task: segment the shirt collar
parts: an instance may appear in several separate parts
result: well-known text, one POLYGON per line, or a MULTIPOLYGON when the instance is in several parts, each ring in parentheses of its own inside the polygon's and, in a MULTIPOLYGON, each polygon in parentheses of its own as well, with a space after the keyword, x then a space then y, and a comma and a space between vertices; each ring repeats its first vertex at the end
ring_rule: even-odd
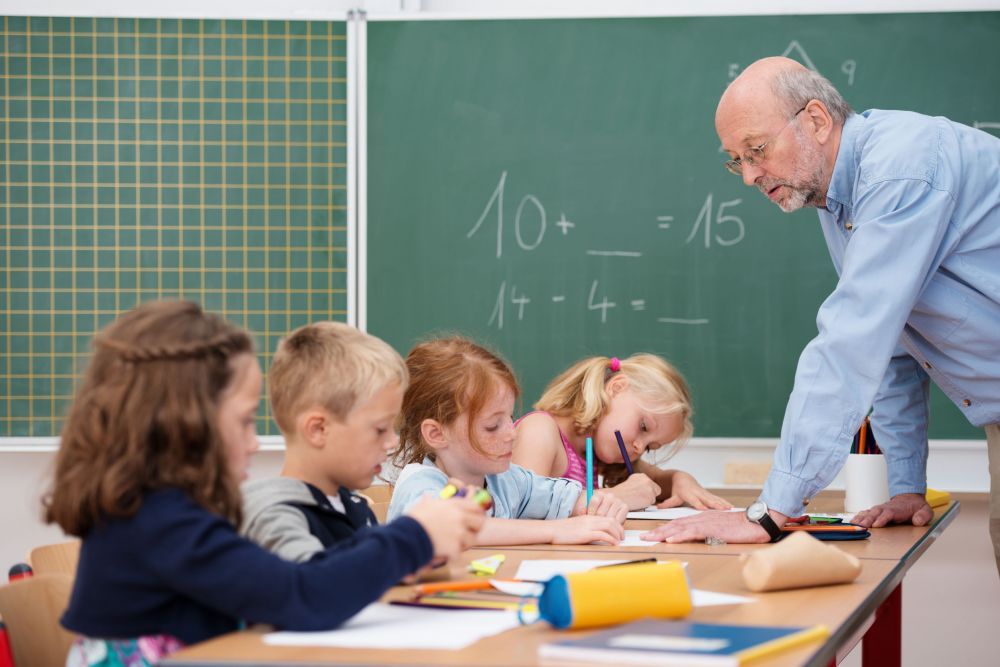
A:
POLYGON ((842 206, 851 205, 853 188, 856 178, 857 165, 854 158, 856 144, 865 116, 861 114, 853 114, 846 119, 842 130, 840 144, 836 161, 826 197, 828 210, 836 216, 842 206))

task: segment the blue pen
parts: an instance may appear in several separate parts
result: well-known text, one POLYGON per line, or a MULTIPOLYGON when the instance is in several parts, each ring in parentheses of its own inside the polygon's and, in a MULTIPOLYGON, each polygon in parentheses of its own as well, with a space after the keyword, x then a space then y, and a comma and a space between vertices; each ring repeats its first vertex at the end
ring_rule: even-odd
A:
POLYGON ((625 466, 629 475, 633 475, 634 471, 633 466, 628 454, 627 450, 620 431, 616 430, 615 432, 615 436, 617 440, 625 466))
POLYGON ((586 504, 589 508, 593 492, 593 442, 591 437, 586 437, 586 480, 587 484, 586 491, 586 504))

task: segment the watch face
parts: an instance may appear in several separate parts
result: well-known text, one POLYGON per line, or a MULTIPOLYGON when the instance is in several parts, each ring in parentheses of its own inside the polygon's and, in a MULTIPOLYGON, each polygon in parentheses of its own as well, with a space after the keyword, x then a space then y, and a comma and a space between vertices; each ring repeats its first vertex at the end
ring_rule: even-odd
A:
POLYGON ((758 499, 747 507, 746 514, 749 520, 756 522, 760 520, 767 511, 766 504, 758 499))

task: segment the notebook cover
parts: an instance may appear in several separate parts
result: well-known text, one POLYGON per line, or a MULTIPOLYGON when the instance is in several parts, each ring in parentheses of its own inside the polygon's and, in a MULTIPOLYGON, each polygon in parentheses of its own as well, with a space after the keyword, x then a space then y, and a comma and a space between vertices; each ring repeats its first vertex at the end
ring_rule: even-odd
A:
POLYGON ((622 625, 584 637, 549 643, 540 647, 539 656, 546 659, 600 662, 630 665, 662 665, 670 667, 737 666, 741 660, 768 654, 802 643, 827 636, 827 630, 820 625, 813 628, 711 624, 646 619, 622 625))

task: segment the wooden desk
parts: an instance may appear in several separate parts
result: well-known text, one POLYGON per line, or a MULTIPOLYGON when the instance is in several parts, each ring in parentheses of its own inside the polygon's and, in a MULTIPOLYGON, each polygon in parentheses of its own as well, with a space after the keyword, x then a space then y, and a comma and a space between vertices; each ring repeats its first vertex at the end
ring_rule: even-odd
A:
MULTIPOLYGON (((891 527, 874 533, 872 543, 844 542, 836 544, 863 559, 862 575, 852 584, 758 594, 751 593, 742 585, 740 554, 767 545, 728 545, 713 548, 702 544, 657 545, 653 547, 567 546, 483 548, 470 550, 449 569, 454 579, 470 578, 465 569, 470 560, 494 553, 505 553, 508 557, 497 576, 512 577, 522 559, 591 559, 633 557, 639 553, 687 561, 692 587, 753 597, 755 603, 696 608, 688 618, 695 621, 773 625, 826 624, 832 633, 828 640, 791 650, 759 663, 760 667, 827 666, 846 656, 863 636, 862 660, 866 666, 887 667, 901 665, 901 584, 907 571, 959 512, 958 502, 937 510, 934 521, 927 527, 891 527)), ((352 664, 357 665, 468 665, 478 667, 526 667, 540 664, 537 655, 539 645, 558 638, 581 636, 582 632, 555 631, 543 623, 515 629, 484 639, 460 651, 358 649, 266 646, 261 639, 262 631, 234 633, 182 650, 161 664, 175 666, 352 664)), ((384 599, 397 599, 410 596, 410 587, 395 587, 384 599)))
MULTIPOLYGON (((753 603, 696 608, 688 618, 697 621, 752 624, 805 625, 825 622, 835 638, 823 643, 818 642, 782 653, 773 659, 756 663, 763 667, 828 664, 835 654, 839 640, 852 638, 863 626, 863 621, 876 609, 885 580, 891 577, 894 563, 876 560, 866 563, 860 578, 851 584, 825 587, 820 595, 813 589, 757 594, 750 593, 742 584, 740 559, 730 556, 692 554, 684 557, 693 587, 744 595, 755 598, 753 603)), ((540 664, 537 655, 538 647, 545 642, 586 634, 582 631, 555 631, 544 623, 538 623, 486 638, 463 650, 451 651, 278 647, 265 645, 259 632, 234 633, 187 649, 172 656, 164 665, 276 664, 431 665, 474 665, 478 667, 526 667, 540 664)), ((571 559, 611 558, 613 554, 597 552, 553 552, 549 549, 509 551, 503 569, 513 575, 522 559, 566 558, 571 559)), ((499 553, 501 549, 469 550, 452 569, 454 578, 467 578, 464 565, 488 552, 499 553)), ((406 598, 410 593, 410 587, 397 587, 386 596, 390 599, 406 598)))

